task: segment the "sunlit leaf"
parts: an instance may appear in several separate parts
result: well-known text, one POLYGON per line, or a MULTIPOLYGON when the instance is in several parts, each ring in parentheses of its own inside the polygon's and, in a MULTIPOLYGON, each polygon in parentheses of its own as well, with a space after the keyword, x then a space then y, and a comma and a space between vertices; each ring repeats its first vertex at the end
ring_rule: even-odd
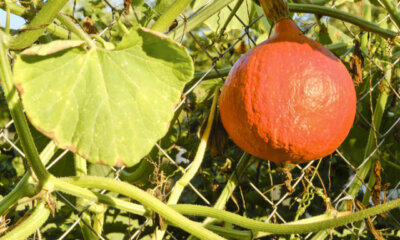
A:
POLYGON ((39 129, 48 136, 56 140, 60 147, 72 150, 92 162, 100 162, 109 165, 134 165, 151 150, 155 142, 165 134, 173 114, 174 107, 180 99, 181 92, 186 81, 190 80, 193 74, 193 66, 192 61, 185 49, 166 37, 143 29, 139 29, 130 32, 113 51, 98 49, 87 51, 80 48, 74 48, 46 56, 26 55, 19 56, 15 64, 14 80, 20 92, 26 112, 33 125, 39 129))

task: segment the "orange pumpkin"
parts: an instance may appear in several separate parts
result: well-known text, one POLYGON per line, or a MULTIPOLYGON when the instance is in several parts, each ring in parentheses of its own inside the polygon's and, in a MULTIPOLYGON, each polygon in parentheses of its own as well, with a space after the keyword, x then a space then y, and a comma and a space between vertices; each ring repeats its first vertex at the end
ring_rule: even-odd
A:
POLYGON ((277 22, 274 35, 270 39, 254 48, 241 57, 232 68, 225 83, 219 100, 221 120, 226 130, 234 142, 245 151, 257 157, 279 163, 301 163, 321 158, 330 154, 342 143, 348 134, 354 120, 356 109, 356 94, 351 77, 343 63, 328 50, 320 44, 304 36, 291 19, 284 19, 277 22))

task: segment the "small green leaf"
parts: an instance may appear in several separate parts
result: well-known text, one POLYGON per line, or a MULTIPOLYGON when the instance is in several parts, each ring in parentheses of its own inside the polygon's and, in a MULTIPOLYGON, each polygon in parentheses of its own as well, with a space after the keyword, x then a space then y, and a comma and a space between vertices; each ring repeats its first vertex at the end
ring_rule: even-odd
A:
POLYGON ((193 63, 186 50, 181 46, 164 36, 144 29, 138 29, 130 32, 113 51, 98 49, 87 51, 80 48, 69 49, 46 56, 28 55, 20 55, 16 61, 14 69, 14 80, 20 92, 28 117, 36 128, 56 141, 59 147, 68 149, 79 154, 90 161, 103 163, 109 165, 134 165, 151 150, 155 142, 167 132, 169 123, 173 115, 174 106, 179 102, 182 89, 187 81, 191 80, 193 73, 193 63))

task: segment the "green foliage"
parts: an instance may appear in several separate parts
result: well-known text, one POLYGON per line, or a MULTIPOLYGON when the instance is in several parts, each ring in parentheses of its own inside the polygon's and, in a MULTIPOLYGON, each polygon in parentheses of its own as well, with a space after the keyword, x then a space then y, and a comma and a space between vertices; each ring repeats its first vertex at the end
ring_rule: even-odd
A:
MULTIPOLYGON (((45 55, 35 49, 28 49, 29 55, 22 55, 15 63, 14 80, 19 88, 27 113, 34 125, 47 135, 55 139, 60 147, 69 149, 80 154, 92 162, 100 162, 110 165, 134 165, 151 150, 155 141, 164 135, 172 115, 173 106, 178 102, 181 91, 186 81, 192 77, 192 64, 185 50, 171 41, 161 39, 152 33, 139 29, 126 36, 113 52, 100 49, 87 51, 75 48, 70 51, 62 51, 45 55)), ((51 45, 48 49, 56 47, 51 45)))
MULTIPOLYGON (((63 9, 65 13, 72 15, 83 28, 91 23, 97 37, 95 49, 90 49, 83 40, 69 40, 48 32, 41 36, 36 45, 23 51, 12 51, 14 80, 19 90, 27 116, 33 125, 31 130, 37 149, 42 152, 53 138, 61 148, 70 149, 88 159, 87 175, 119 179, 137 186, 164 202, 168 201, 171 190, 195 156, 203 129, 208 117, 215 88, 222 86, 228 72, 238 58, 253 47, 269 38, 272 22, 264 18, 247 28, 262 12, 254 1, 244 0, 232 20, 227 19, 238 1, 225 1, 229 6, 213 12, 212 16, 193 27, 189 24, 207 0, 196 0, 179 16, 174 16, 177 26, 171 25, 168 31, 172 34, 175 29, 183 29, 184 36, 176 37, 183 46, 161 35, 144 29, 152 26, 174 1, 168 0, 147 1, 133 0, 128 13, 124 13, 123 5, 108 7, 104 0, 79 1, 74 14, 71 3, 63 9), (197 82, 214 64, 219 73, 213 71, 196 87, 197 82), (99 162, 111 165, 124 163, 128 167, 120 168, 97 164, 99 162), (112 51, 103 46, 117 46, 112 51), (123 25, 131 31, 126 35, 123 25), (194 91, 186 92, 194 86, 194 91), (182 101, 180 108, 174 109, 182 101)), ((345 23, 334 18, 306 13, 294 13, 293 18, 306 35, 329 47, 349 68, 355 56, 354 40, 360 40, 363 61, 360 67, 364 77, 357 84, 358 112, 353 128, 338 152, 312 164, 307 170, 292 169, 289 174, 279 166, 256 158, 240 179, 238 187, 224 205, 224 209, 256 220, 274 222, 291 221, 324 214, 328 206, 327 199, 335 200, 355 175, 354 169, 364 164, 372 120, 380 95, 386 91, 388 96, 381 119, 381 125, 372 146, 373 150, 384 140, 370 159, 381 161, 381 187, 390 182, 381 192, 390 194, 400 180, 400 123, 400 100, 398 96, 400 85, 400 67, 393 67, 390 87, 384 85, 385 68, 400 57, 400 48, 376 34, 364 32, 361 27, 345 23)), ((224 133, 222 126, 215 122, 211 137, 224 144, 217 147, 210 144, 198 173, 184 190, 178 202, 212 206, 219 198, 223 189, 229 185, 229 177, 237 175, 236 165, 243 153, 224 133)), ((95 221, 104 222, 101 234, 109 239, 130 239, 136 232, 140 239, 151 239, 155 231, 167 223, 156 213, 157 209, 146 209, 147 213, 136 215, 127 211, 101 204, 96 204, 86 210, 93 228, 95 221)), ((81 215, 68 204, 84 208, 92 202, 81 197, 63 194, 65 199, 53 193, 46 200, 43 194, 31 202, 46 201, 50 207, 55 202, 55 215, 50 217, 40 230, 44 239, 54 239, 65 233, 81 215)), ((24 159, 14 147, 0 135, 0 201, 12 191, 26 172, 24 159)), ((332 7, 364 18, 364 1, 348 0, 297 0, 293 3, 311 3, 332 7)), ((20 148, 19 137, 12 126, 2 129, 11 119, 2 88, 0 88, 0 132, 20 148)), ((365 226, 350 225, 332 230, 332 239, 351 239, 356 235, 361 239, 373 239, 373 235, 365 226)), ((50 173, 57 177, 75 176, 74 153, 68 152, 50 168, 50 173)), ((376 217, 373 223, 378 229, 392 229, 385 232, 389 238, 400 235, 395 220, 376 217)), ((15 225, 33 204, 29 203, 16 207, 15 202, 6 217, 11 219, 10 225, 15 225)), ((371 0, 371 22, 378 23, 388 13, 377 1, 371 0)), ((168 232, 176 239, 188 239, 190 234, 178 227, 168 226, 168 232)), ((34 1, 30 4, 20 2, 34 14, 43 6, 43 1, 34 1)), ((82 230, 76 226, 64 239, 83 239, 82 230)), ((288 236, 271 236, 267 233, 253 232, 251 236, 267 239, 288 239, 288 236)), ((227 231, 245 230, 218 220, 217 225, 227 231)), ((126 196, 109 190, 103 196, 130 201, 126 196)), ((385 20, 382 27, 398 31, 390 20, 385 20)), ((60 148, 50 159, 50 163, 56 160, 64 150, 60 148)), ((358 189, 355 198, 361 200, 366 192, 358 189)), ((364 182, 368 183, 374 174, 369 170, 364 182)), ((390 212, 398 220, 400 212, 396 210, 390 212)), ((304 235, 292 235, 290 239, 299 239, 304 235)), ((200 223, 204 218, 194 217, 200 223)), ((99 188, 92 191, 100 194, 99 188)), ((334 202, 336 209, 341 204, 334 202)), ((165 234, 165 239, 173 238, 165 234)))

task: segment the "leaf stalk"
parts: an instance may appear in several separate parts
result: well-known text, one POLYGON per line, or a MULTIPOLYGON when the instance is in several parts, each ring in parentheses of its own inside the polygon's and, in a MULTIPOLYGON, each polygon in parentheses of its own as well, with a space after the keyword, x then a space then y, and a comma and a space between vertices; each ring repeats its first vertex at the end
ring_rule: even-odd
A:
POLYGON ((24 114, 22 104, 19 97, 18 92, 13 82, 12 70, 7 56, 8 51, 5 45, 6 38, 3 32, 0 32, 0 81, 3 88, 4 92, 16 130, 18 135, 27 160, 35 175, 39 181, 38 183, 38 187, 41 188, 50 175, 44 166, 40 159, 37 149, 30 131, 28 123, 24 114))

